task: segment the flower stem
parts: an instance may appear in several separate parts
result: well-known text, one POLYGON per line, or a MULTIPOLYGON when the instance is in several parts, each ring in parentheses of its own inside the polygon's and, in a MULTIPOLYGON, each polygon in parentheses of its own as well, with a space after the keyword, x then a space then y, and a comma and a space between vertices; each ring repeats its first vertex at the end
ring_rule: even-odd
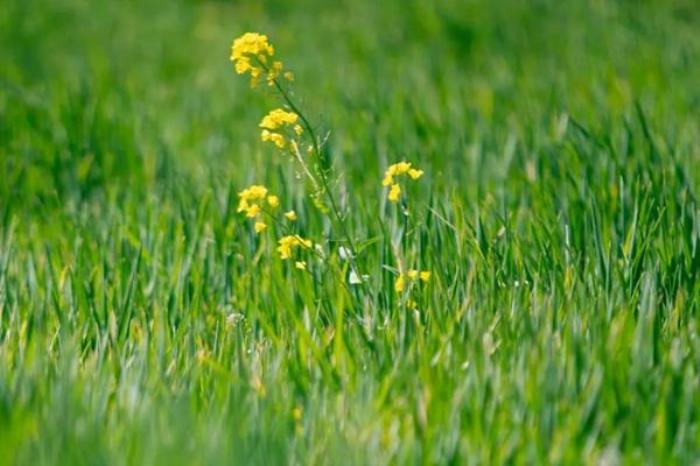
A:
MULTIPOLYGON (((355 257, 357 252, 345 221, 341 213, 336 200, 332 193, 324 167, 320 167, 319 174, 323 190, 325 191, 331 205, 331 208, 336 219, 341 226, 351 252, 353 265, 356 268, 355 257)), ((293 101, 290 95, 282 86, 276 78, 273 81, 276 88, 280 93, 284 100, 289 106, 300 118, 309 136, 312 140, 314 151, 321 158, 321 153, 318 139, 310 123, 304 114, 293 101)), ((359 273, 357 270, 354 272, 359 273)))

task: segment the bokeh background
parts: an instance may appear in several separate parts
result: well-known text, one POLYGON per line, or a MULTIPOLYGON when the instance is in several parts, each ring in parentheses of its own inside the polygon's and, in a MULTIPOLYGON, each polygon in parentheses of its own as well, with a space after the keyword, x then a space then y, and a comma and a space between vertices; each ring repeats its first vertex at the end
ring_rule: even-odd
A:
POLYGON ((266 97, 249 91, 246 81, 235 76, 228 60, 231 39, 247 30, 267 32, 287 66, 297 73, 298 89, 312 115, 332 132, 332 152, 357 183, 364 184, 366 169, 379 173, 389 158, 405 157, 432 168, 438 190, 459 183, 463 192, 503 181, 510 167, 537 161, 556 140, 567 114, 591 129, 623 126, 638 101, 653 117, 654 123, 681 151, 697 133, 697 109, 700 102, 698 59, 698 8, 692 0, 684 1, 436 1, 234 1, 148 2, 16 1, 6 1, 0 14, 1 153, 3 197, 32 204, 38 197, 85 197, 125 183, 147 190, 172 171, 193 174, 222 173, 237 181, 269 168, 254 127, 266 109, 266 97))
POLYGON ((695 194, 700 182, 700 10, 697 0, 345 0, 171 1, 3 0, 0 10, 0 464, 620 464, 692 464, 700 453, 699 218, 695 194), (298 281, 235 213, 236 191, 262 181, 298 210, 302 227, 318 233, 323 226, 282 158, 260 142, 258 122, 273 105, 273 97, 235 74, 229 59, 231 40, 247 31, 266 32, 286 66, 296 74, 295 89, 312 121, 329 133, 328 145, 355 236, 369 241, 363 263, 380 289, 370 313, 353 315, 331 280, 298 281), (410 234, 412 253, 433 271, 426 312, 415 317, 394 303, 389 209, 380 182, 387 164, 407 158, 427 173, 411 190, 418 226, 410 234))

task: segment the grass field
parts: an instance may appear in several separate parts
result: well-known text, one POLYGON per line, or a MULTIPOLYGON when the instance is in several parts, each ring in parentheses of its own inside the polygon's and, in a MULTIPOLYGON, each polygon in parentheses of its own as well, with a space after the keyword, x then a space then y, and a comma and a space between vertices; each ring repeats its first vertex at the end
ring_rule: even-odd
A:
POLYGON ((323 0, 90 2, 86 0, 6 0, 0 10, 0 464, 475 464, 700 465, 700 205, 700 9, 695 1, 551 0, 323 0), (232 40, 249 30, 267 34, 284 66, 295 73, 294 95, 324 146, 305 160, 321 164, 330 184, 322 196, 327 210, 316 208, 300 165, 260 137, 259 120, 281 100, 264 84, 253 90, 229 60, 232 40), (238 193, 251 184, 263 184, 299 217, 293 224, 271 223, 261 234, 238 208, 238 193), (401 202, 389 202, 382 181, 387 166, 405 160, 425 171, 419 179, 402 181, 401 202), (305 271, 279 256, 277 240, 290 228, 318 246, 294 250, 305 271), (411 268, 431 274, 396 291, 397 279, 411 268), (339 217, 327 211, 329 195, 337 202, 339 217))

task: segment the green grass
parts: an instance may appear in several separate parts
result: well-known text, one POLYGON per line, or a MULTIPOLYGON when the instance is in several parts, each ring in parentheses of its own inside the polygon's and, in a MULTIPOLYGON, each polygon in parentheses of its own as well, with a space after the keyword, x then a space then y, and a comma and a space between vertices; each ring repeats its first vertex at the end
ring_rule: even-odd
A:
POLYGON ((8 0, 0 11, 0 464, 696 464, 700 455, 700 209, 696 198, 700 184, 700 11, 694 1, 355 0, 115 2, 8 0), (353 238, 363 248, 357 263, 369 275, 370 291, 343 287, 332 270, 345 265, 337 254, 342 235, 311 204, 290 163, 259 140, 258 121, 276 103, 273 96, 250 90, 227 61, 231 39, 249 30, 267 33, 287 66, 296 72, 296 90, 312 120, 330 133, 328 145, 353 238), (307 275, 276 257, 273 230, 262 241, 236 209, 236 193, 253 182, 266 184, 299 213, 299 229, 330 252, 326 261, 312 261, 307 275), (418 294, 419 310, 407 310, 395 295, 392 241, 421 268, 433 271, 432 281, 418 294), (427 172, 409 188, 411 216, 406 220, 387 202, 380 182, 386 166, 405 158, 427 172))

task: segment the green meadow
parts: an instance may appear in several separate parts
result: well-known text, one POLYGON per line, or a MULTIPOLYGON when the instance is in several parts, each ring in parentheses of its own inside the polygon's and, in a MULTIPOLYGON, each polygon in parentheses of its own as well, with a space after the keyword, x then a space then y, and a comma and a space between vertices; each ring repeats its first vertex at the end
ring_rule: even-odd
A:
POLYGON ((5 0, 0 10, 0 465, 218 465, 222 464, 687 465, 700 464, 700 7, 694 0, 259 0, 93 1, 5 0), (265 33, 286 70, 294 71, 293 95, 320 147, 297 158, 261 139, 260 121, 272 108, 286 108, 277 91, 263 82, 252 90, 248 75, 238 76, 229 58, 233 40, 246 32, 265 33), (239 207, 239 193, 251 185, 263 185, 279 198, 279 213, 294 209, 296 221, 269 221, 261 232, 239 207), (419 179, 402 178, 400 202, 392 202, 382 181, 389 166, 404 160, 423 172, 419 179), (314 244, 294 248, 292 261, 281 257, 278 240, 291 231, 314 244), (316 194, 301 164, 328 186, 316 194), (408 278, 412 269, 429 272, 425 279, 408 278))

